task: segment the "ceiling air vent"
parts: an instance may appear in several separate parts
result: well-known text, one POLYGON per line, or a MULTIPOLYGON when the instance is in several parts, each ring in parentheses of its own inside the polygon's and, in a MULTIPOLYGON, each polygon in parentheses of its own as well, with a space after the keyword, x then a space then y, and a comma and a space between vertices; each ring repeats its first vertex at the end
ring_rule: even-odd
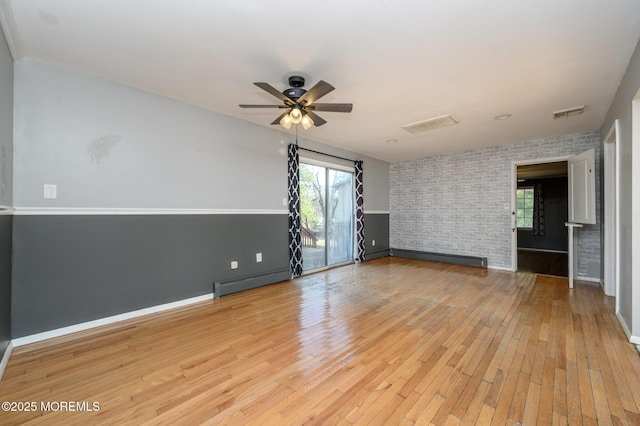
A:
POLYGON ((553 119, 567 118, 575 116, 580 115, 584 112, 584 104, 583 106, 579 106, 563 110, 553 112, 553 119))
POLYGON ((402 126, 404 129, 412 133, 417 133, 429 130, 433 130, 439 128, 457 124, 459 122, 450 115, 448 114, 443 116, 442 116, 418 122, 402 126))

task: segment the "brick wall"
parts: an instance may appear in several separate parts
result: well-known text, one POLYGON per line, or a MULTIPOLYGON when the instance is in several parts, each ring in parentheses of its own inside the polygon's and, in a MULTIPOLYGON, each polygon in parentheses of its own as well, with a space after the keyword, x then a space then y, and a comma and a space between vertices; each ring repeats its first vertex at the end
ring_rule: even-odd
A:
POLYGON ((498 146, 392 164, 390 168, 390 244, 392 248, 487 257, 489 266, 510 268, 512 255, 511 174, 512 162, 578 154, 589 149, 595 148, 595 166, 597 225, 587 225, 577 231, 577 277, 600 278, 600 160, 600 136, 598 132, 594 132, 498 146))

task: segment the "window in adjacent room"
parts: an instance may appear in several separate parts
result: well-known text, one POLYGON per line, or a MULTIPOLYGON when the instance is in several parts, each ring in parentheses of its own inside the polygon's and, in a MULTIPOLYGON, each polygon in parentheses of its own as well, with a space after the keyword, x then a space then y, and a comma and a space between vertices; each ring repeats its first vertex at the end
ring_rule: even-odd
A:
POLYGON ((531 229, 533 225, 534 188, 532 187, 519 187, 516 192, 516 215, 517 221, 516 223, 518 228, 526 228, 531 229))

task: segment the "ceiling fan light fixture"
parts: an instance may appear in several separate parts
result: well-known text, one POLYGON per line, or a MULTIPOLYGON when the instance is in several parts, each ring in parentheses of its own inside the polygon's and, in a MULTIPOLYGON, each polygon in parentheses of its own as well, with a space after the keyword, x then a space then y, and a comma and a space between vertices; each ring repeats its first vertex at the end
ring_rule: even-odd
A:
POLYGON ((290 129, 292 125, 292 121, 290 115, 291 114, 285 114, 280 121, 281 126, 288 130, 290 129))
POLYGON ((313 126, 314 125, 314 121, 306 114, 302 117, 301 122, 301 123, 304 129, 306 130, 313 126))
POLYGON ((272 125, 279 125, 288 130, 294 124, 298 124, 302 123, 305 130, 313 126, 319 127, 327 123, 327 121, 315 113, 318 111, 348 113, 352 111, 353 104, 347 103, 316 103, 316 101, 334 90, 333 86, 322 80, 318 81, 315 85, 308 90, 303 89, 306 78, 301 76, 291 75, 288 80, 289 83, 292 87, 282 92, 265 82, 256 82, 253 84, 281 101, 285 105, 258 105, 240 104, 240 108, 280 108, 286 111, 270 123, 272 125))
POLYGON ((294 124, 298 124, 302 121, 303 115, 301 109, 296 106, 296 107, 293 108, 289 114, 292 123, 294 124))

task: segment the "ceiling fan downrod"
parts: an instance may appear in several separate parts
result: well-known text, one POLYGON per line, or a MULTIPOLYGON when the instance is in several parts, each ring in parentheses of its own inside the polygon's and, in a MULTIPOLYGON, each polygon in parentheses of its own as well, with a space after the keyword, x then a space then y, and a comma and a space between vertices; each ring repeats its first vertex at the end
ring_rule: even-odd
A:
POLYGON ((291 76, 288 80, 291 87, 282 92, 283 94, 293 100, 297 100, 299 98, 307 92, 303 87, 305 83, 305 79, 300 76, 291 76))

